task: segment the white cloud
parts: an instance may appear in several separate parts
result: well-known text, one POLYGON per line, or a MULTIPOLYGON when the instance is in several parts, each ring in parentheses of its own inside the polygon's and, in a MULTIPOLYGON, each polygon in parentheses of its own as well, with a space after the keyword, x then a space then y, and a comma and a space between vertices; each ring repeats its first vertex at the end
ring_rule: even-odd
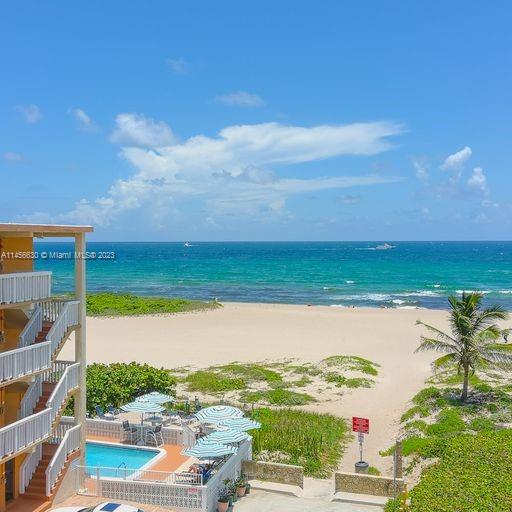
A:
POLYGON ((3 157, 5 161, 11 164, 15 164, 23 162, 24 160, 23 156, 21 154, 14 152, 3 152, 3 157))
POLYGON ((69 113, 73 116, 77 123, 80 129, 86 131, 94 131, 98 128, 90 117, 83 109, 78 108, 74 108, 70 109, 69 113))
POLYGON ((440 168, 442 170, 459 170, 463 167, 465 163, 472 155, 472 151, 470 147, 466 146, 461 150, 448 156, 441 165, 440 168))
POLYGON ((176 141, 173 132, 164 122, 157 122, 140 114, 132 113, 121 113, 116 118, 116 127, 111 136, 111 141, 125 145, 130 145, 148 147, 153 148, 173 145, 176 141))
POLYGON ((181 58, 169 58, 171 59, 167 59, 167 64, 172 70, 175 74, 177 74, 182 75, 187 73, 189 67, 185 60, 181 58))
POLYGON ((28 105, 21 105, 16 108, 22 113, 24 117, 26 122, 30 124, 34 124, 38 122, 42 119, 42 113, 40 109, 37 105, 32 104, 28 105))
POLYGON ((265 105, 265 102, 258 95, 250 93, 243 91, 236 91, 228 94, 217 96, 216 99, 217 102, 230 106, 257 107, 261 107, 265 105))
POLYGON ((415 170, 415 174, 417 179, 424 182, 428 181, 429 177, 428 169, 426 164, 423 159, 418 159, 414 158, 413 161, 413 166, 415 170))
POLYGON ((483 168, 479 167, 474 167, 472 174, 469 178, 467 183, 470 188, 478 190, 487 195, 489 191, 487 184, 487 179, 484 172, 483 168))
POLYGON ((384 122, 363 123, 344 125, 304 127, 270 123, 226 127, 215 137, 199 135, 180 143, 175 142, 172 132, 164 122, 156 122, 136 114, 120 114, 117 118, 117 127, 114 140, 137 144, 121 148, 120 155, 134 167, 134 174, 128 178, 116 181, 104 196, 94 201, 80 201, 71 212, 61 215, 55 220, 103 225, 124 213, 138 208, 148 212, 159 225, 169 226, 172 202, 174 213, 177 208, 190 208, 193 202, 204 215, 204 219, 214 219, 220 214, 252 215, 252 219, 265 215, 271 215, 284 210, 287 197, 310 192, 398 182, 401 178, 374 174, 360 175, 316 176, 308 179, 298 178, 280 178, 271 167, 311 162, 343 155, 373 155, 392 148, 389 137, 403 133, 402 127, 394 123, 384 122))

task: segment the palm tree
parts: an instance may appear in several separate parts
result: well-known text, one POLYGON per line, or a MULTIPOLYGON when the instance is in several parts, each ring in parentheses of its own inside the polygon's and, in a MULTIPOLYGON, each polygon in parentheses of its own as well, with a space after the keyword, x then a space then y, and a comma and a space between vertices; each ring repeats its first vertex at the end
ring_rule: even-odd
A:
POLYGON ((451 336, 432 326, 417 320, 417 324, 424 326, 434 337, 422 336, 420 345, 416 351, 434 350, 445 354, 434 361, 433 366, 435 370, 456 366, 459 373, 463 373, 463 386, 461 396, 462 401, 467 400, 469 375, 479 369, 492 367, 505 368, 512 368, 512 345, 500 342, 500 338, 504 338, 506 343, 510 329, 500 329, 495 321, 508 319, 508 314, 500 305, 494 305, 487 308, 481 308, 483 295, 479 293, 463 293, 460 299, 454 296, 449 297, 450 309, 451 336))

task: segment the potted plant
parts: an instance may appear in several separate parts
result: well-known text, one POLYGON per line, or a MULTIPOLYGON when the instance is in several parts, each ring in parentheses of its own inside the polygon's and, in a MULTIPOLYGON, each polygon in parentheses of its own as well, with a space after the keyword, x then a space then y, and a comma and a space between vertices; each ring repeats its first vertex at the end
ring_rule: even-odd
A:
POLYGON ((236 481, 236 488, 237 496, 239 497, 243 497, 246 493, 246 489, 247 479, 245 475, 241 474, 239 478, 236 481))
POLYGON ((231 493, 231 492, 228 487, 224 486, 218 490, 218 494, 217 507, 218 512, 227 512, 228 509, 230 505, 231 493))

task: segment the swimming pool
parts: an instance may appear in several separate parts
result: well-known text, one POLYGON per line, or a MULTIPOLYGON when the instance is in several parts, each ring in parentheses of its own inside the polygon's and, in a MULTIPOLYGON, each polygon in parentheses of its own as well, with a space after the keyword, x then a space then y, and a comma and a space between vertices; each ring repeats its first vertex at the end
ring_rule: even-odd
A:
POLYGON ((120 478, 132 476, 134 470, 145 469, 164 454, 163 450, 151 448, 127 446, 109 443, 87 441, 86 446, 86 465, 91 476, 96 476, 97 472, 94 468, 100 467, 100 476, 109 477, 118 477, 120 478))

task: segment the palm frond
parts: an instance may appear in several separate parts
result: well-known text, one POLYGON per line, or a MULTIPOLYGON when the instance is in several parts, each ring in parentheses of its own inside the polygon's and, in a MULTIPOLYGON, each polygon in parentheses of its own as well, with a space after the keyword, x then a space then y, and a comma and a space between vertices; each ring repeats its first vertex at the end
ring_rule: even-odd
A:
POLYGON ((441 330, 434 327, 419 320, 417 320, 415 325, 420 325, 424 327, 429 331, 437 336, 440 340, 445 342, 448 343, 453 343, 457 346, 457 340, 442 331, 441 330))
POLYGON ((420 345, 415 351, 415 353, 431 350, 439 352, 447 352, 449 353, 454 352, 460 355, 460 350, 458 346, 454 343, 450 343, 444 342, 436 338, 430 338, 422 336, 420 345))

